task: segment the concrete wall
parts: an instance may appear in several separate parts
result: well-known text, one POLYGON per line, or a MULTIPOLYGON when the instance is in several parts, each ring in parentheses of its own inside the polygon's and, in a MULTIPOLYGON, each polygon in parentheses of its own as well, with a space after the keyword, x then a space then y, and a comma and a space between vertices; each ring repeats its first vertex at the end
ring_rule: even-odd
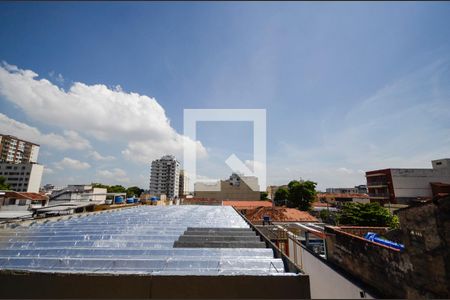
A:
POLYGON ((41 183, 44 167, 43 165, 36 164, 32 164, 27 191, 27 192, 31 192, 38 193, 41 183))
POLYGON ((444 168, 438 169, 392 169, 391 172, 395 196, 398 200, 402 200, 398 198, 432 197, 432 192, 430 182, 450 183, 450 169, 444 168))
POLYGON ((450 198, 446 198, 417 207, 402 209, 397 212, 400 220, 401 228, 397 230, 395 235, 386 234, 388 238, 394 236, 405 245, 405 251, 401 252, 391 248, 368 241, 359 236, 330 227, 325 227, 327 259, 360 279, 367 284, 372 286, 382 295, 386 297, 403 298, 450 298, 450 292, 450 198))
POLYGON ((93 194, 105 194, 103 195, 98 195, 90 196, 93 201, 102 202, 104 202, 106 200, 106 196, 107 190, 106 188, 93 188, 92 191, 93 194))
POLYGON ((272 299, 276 298, 293 299, 306 299, 310 297, 308 276, 177 276, 122 275, 118 276, 111 275, 59 274, 16 272, 12 273, 3 271, 0 275, 0 281, 2 285, 0 291, 0 298, 33 298, 37 299, 48 298, 143 298, 258 298, 272 299))
POLYGON ((375 297, 371 295, 371 293, 360 287, 329 266, 322 260, 315 256, 303 247, 298 245, 295 252, 301 257, 300 267, 304 270, 304 272, 310 276, 311 296, 314 299, 374 299, 375 297))

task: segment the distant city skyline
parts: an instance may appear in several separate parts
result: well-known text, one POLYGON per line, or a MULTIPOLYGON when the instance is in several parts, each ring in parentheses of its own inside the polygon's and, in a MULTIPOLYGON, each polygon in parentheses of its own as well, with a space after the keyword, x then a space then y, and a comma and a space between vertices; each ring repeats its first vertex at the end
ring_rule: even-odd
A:
MULTIPOLYGON (((183 109, 200 108, 240 108, 267 109, 267 185, 281 185, 300 178, 317 182, 319 191, 334 187, 353 187, 365 183, 365 171, 383 168, 430 168, 432 159, 450 158, 450 2, 343 3, 159 3, 18 3, 0 3, 0 106, 0 133, 31 141, 40 145, 38 162, 46 166, 42 182, 58 185, 98 182, 147 188, 151 162, 165 155, 174 155, 183 165, 183 109)), ((188 140, 189 146, 198 146, 198 173, 205 178, 226 178, 233 172, 223 162, 233 152, 252 168, 252 128, 250 123, 203 122, 198 125, 197 142, 188 140)))

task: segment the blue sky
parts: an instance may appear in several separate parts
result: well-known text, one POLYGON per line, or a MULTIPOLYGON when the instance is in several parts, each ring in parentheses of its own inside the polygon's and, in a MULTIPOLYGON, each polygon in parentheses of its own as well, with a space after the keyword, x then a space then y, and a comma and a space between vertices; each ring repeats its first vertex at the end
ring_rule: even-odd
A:
MULTIPOLYGON (((21 134, 41 144, 39 160, 47 169, 42 183, 66 184, 96 181, 148 187, 149 161, 164 152, 172 152, 182 161, 183 108, 262 108, 267 110, 267 183, 276 185, 300 178, 315 180, 321 189, 333 186, 352 186, 366 182, 362 172, 376 168, 397 167, 430 167, 430 160, 450 156, 450 4, 445 2, 371 2, 363 3, 311 2, 189 3, 123 2, 101 3, 0 3, 0 60, 4 62, 0 75, 1 130, 21 134)), ((204 153, 199 169, 204 177, 226 177, 231 171, 222 161, 235 152, 241 160, 252 160, 252 129, 249 123, 211 123, 198 125, 198 137, 204 153)))

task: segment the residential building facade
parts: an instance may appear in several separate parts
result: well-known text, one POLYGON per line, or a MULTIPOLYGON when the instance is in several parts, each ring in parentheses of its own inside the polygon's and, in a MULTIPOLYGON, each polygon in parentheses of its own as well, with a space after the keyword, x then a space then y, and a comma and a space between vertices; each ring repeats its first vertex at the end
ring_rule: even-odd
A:
POLYGON ((288 187, 287 185, 275 186, 277 185, 273 185, 271 186, 267 186, 267 187, 266 191, 268 194, 267 198, 273 200, 274 200, 276 191, 281 188, 283 188, 287 189, 288 187))
POLYGON ((369 195, 371 202, 378 202, 382 204, 392 203, 397 204, 406 204, 417 199, 429 198, 433 197, 431 183, 450 183, 450 158, 433 160, 431 169, 407 169, 393 168, 370 171, 366 172, 367 184, 369 195))
POLYGON ((14 163, 0 162, 0 176, 6 177, 5 183, 10 185, 11 189, 18 192, 27 192, 38 193, 43 173, 44 166, 36 163, 14 163))
POLYGON ((61 202, 84 201, 90 201, 100 203, 104 203, 106 199, 107 192, 107 188, 100 188, 94 187, 91 185, 87 185, 82 184, 78 185, 68 185, 67 187, 57 190, 56 189, 52 191, 49 197, 51 202, 61 202))
POLYGON ((194 184, 194 196, 198 198, 210 198, 218 200, 260 200, 260 194, 257 176, 244 176, 233 173, 227 180, 222 180, 212 183, 208 183, 198 182, 194 184))
POLYGON ((189 188, 189 179, 185 170, 180 170, 179 181, 179 198, 181 198, 190 193, 189 188))
POLYGON ((365 185, 359 185, 352 188, 328 188, 326 189, 326 193, 331 194, 366 194, 367 192, 367 186, 365 185))
POLYGON ((173 155, 167 155, 159 159, 153 161, 151 165, 150 186, 150 194, 158 196, 165 194, 169 198, 178 198, 179 196, 180 164, 173 155))
POLYGON ((22 140, 14 136, 0 134, 0 161, 10 163, 25 163, 27 162, 32 163, 36 163, 37 161, 40 145, 23 140, 22 140))
POLYGON ((39 193, 17 192, 8 191, 6 192, 0 192, 0 211, 27 211, 31 207, 44 207, 48 202, 48 197, 39 193))

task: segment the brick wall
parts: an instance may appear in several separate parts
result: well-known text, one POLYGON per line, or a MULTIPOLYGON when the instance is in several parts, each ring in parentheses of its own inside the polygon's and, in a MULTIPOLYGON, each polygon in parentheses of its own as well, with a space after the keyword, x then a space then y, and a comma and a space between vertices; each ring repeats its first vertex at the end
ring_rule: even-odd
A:
POLYGON ((354 275, 367 284, 372 285, 382 296, 400 298, 450 298, 450 257, 449 252, 450 240, 450 197, 435 202, 431 202, 420 206, 403 209, 398 211, 401 227, 396 234, 401 239, 396 241, 405 244, 405 251, 401 251, 368 241, 362 238, 360 229, 354 230, 353 235, 348 227, 341 231, 339 227, 326 227, 326 243, 328 260, 354 275))

